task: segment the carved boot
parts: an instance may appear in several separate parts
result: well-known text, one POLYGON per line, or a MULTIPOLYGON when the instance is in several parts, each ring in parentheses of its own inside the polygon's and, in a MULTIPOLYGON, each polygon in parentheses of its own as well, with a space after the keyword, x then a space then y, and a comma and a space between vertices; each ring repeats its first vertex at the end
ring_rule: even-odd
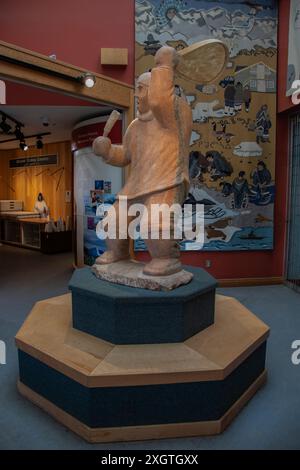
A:
POLYGON ((147 246, 152 257, 152 259, 144 268, 143 273, 147 275, 156 276, 166 276, 182 271, 182 266, 179 258, 180 256, 179 244, 173 240, 146 240, 147 246))
POLYGON ((129 244, 128 240, 106 240, 106 244, 109 249, 96 259, 95 263, 101 265, 114 263, 119 261, 128 259, 130 258, 129 251, 129 244))

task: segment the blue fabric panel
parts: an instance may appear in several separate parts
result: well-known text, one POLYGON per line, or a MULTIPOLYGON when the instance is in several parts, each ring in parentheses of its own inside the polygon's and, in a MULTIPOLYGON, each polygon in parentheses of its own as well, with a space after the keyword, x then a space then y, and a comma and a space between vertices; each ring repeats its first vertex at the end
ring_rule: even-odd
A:
POLYGON ((54 404, 90 427, 110 427, 190 422, 220 419, 225 413, 242 395, 264 370, 265 365, 266 343, 263 343, 239 366, 223 381, 212 381, 155 385, 96 388, 87 388, 44 364, 38 360, 19 350, 19 357, 20 379, 22 383, 54 404))
POLYGON ((69 285, 72 292, 72 303, 73 327, 79 330, 116 344, 136 344, 181 342, 197 333, 212 324, 214 320, 216 280, 205 271, 199 268, 186 267, 186 269, 194 273, 194 279, 188 284, 169 292, 159 292, 119 285, 100 280, 95 277, 89 268, 85 268, 75 271, 69 285))

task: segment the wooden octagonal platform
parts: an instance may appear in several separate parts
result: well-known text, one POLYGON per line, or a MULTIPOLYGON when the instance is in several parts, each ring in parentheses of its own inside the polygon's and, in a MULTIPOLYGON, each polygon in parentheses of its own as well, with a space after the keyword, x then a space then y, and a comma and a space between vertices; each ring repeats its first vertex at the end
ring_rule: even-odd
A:
POLYGON ((19 350, 20 378, 18 387, 21 393, 66 426, 90 442, 104 442, 126 440, 135 440, 215 434, 222 432, 242 407, 266 380, 265 362, 266 342, 269 331, 268 327, 235 299, 216 295, 215 323, 182 343, 130 345, 115 345, 72 328, 71 294, 61 296, 41 301, 36 304, 16 337, 16 343, 19 350))

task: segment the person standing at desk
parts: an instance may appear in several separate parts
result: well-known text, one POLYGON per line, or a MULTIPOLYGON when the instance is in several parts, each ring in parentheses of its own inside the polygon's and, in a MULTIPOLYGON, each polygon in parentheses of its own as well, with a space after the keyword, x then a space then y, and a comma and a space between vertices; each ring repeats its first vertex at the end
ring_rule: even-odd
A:
POLYGON ((49 213, 49 209, 46 203, 42 194, 43 193, 39 193, 36 201, 34 206, 34 210, 39 213, 40 217, 48 217, 49 213))

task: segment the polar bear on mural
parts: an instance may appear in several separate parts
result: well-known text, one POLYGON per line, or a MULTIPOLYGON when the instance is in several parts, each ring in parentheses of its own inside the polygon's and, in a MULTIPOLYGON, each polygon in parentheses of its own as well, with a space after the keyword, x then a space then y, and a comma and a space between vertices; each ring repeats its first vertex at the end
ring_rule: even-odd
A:
MULTIPOLYGON (((214 101, 206 102, 199 102, 197 103, 192 111, 193 115, 193 121, 197 123, 203 123, 207 122, 209 118, 222 118, 226 115, 225 113, 225 109, 219 107, 219 100, 212 100, 214 101)), ((236 113, 234 112, 233 116, 236 113)))

